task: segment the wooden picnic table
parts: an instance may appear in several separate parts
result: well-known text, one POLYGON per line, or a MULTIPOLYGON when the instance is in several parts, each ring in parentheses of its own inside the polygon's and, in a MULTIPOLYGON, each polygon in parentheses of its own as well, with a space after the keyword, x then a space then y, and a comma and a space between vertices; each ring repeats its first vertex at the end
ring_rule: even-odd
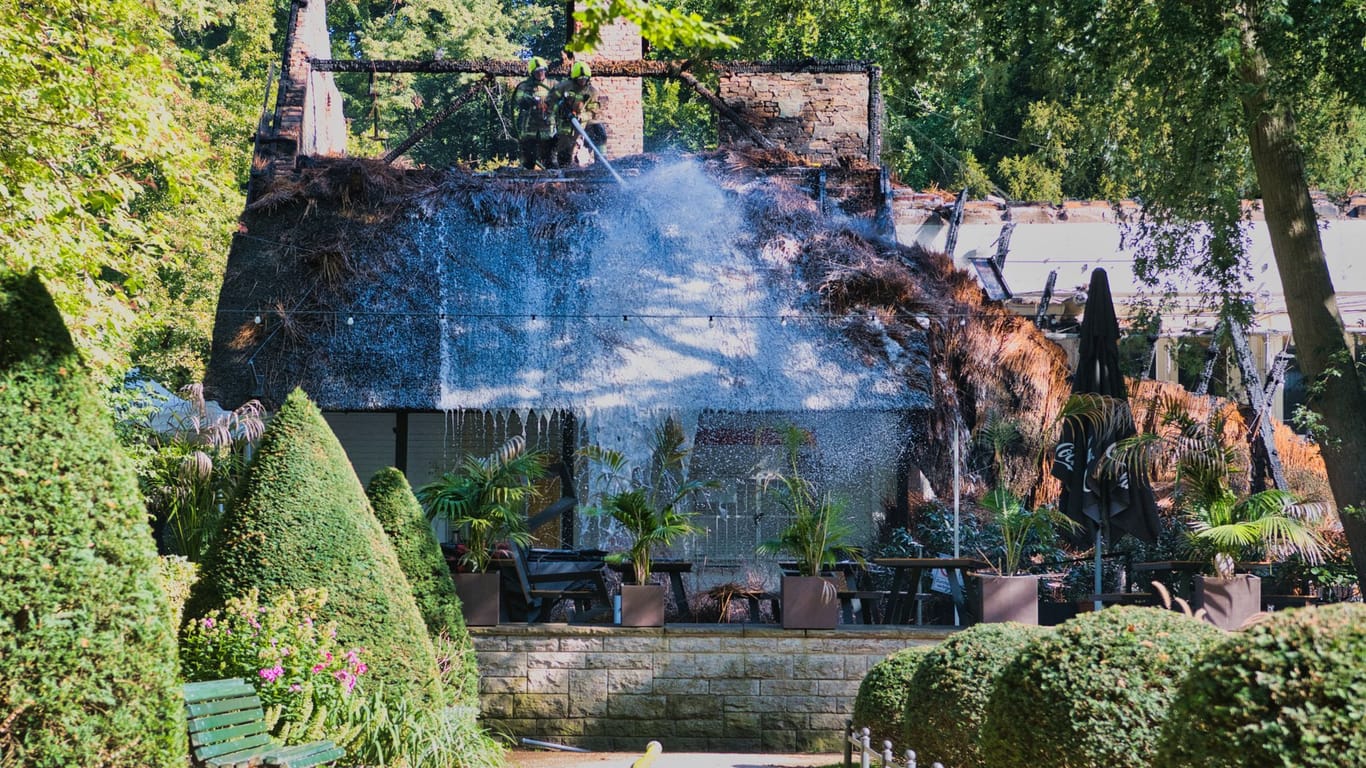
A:
POLYGON ((990 565, 986 561, 970 558, 929 558, 889 557, 872 560, 874 565, 892 570, 893 577, 886 610, 884 614, 884 623, 907 623, 911 617, 909 611, 920 597, 919 589, 925 572, 937 569, 946 571, 949 583, 949 595, 958 612, 960 620, 970 614, 966 601, 964 583, 966 573, 990 569, 990 565))

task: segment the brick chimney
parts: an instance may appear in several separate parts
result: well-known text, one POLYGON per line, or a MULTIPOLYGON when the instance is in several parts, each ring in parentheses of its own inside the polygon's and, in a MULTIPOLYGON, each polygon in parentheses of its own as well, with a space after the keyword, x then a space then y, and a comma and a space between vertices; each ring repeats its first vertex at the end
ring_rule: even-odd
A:
MULTIPOLYGON (((592 82, 598 91, 601 104, 599 120, 608 126, 609 138, 606 155, 610 158, 642 153, 644 127, 643 112, 642 79, 637 77, 604 77, 595 75, 592 82)), ((596 60, 641 60, 643 50, 640 30, 635 24, 619 19, 601 29, 602 41, 591 54, 579 54, 579 59, 591 63, 596 60)), ((574 0, 573 9, 578 10, 583 6, 579 0, 574 0)), ((576 24, 571 17, 567 28, 574 29, 576 24)))

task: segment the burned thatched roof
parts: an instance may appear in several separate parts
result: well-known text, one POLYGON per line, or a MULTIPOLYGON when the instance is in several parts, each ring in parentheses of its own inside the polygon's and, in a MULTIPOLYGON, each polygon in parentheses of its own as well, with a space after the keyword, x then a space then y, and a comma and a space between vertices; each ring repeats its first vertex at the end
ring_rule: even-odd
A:
POLYGON ((805 187, 812 175, 802 168, 764 168, 766 158, 725 153, 690 159, 639 159, 624 188, 582 177, 550 182, 528 176, 395 169, 369 160, 328 161, 276 182, 248 208, 231 254, 219 305, 208 384, 218 399, 231 405, 257 395, 274 402, 301 385, 325 410, 575 409, 696 407, 741 411, 897 410, 931 412, 936 404, 973 403, 985 385, 1022 406, 1036 408, 1065 374, 1062 357, 1025 323, 982 303, 980 289, 941 257, 880 242, 866 233, 877 169, 828 169, 825 201, 805 187), (993 369, 1013 353, 1031 359, 1016 385, 1009 374, 970 372, 976 352, 961 349, 985 333, 995 334, 974 364, 993 369), (1010 334, 1028 340, 1010 351, 1010 334))

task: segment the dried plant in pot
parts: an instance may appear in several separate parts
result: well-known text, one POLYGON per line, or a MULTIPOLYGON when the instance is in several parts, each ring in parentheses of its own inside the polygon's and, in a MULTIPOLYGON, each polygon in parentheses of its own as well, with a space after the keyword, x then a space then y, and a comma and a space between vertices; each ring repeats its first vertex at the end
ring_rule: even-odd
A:
POLYGON ((599 468, 597 480, 602 490, 586 512, 613 520, 628 542, 625 548, 608 556, 608 562, 630 566, 630 582, 621 585, 620 612, 622 626, 662 626, 664 622, 665 590, 663 585, 649 583, 655 554, 705 530, 693 524, 693 515, 683 508, 688 500, 711 484, 686 477, 687 461, 690 452, 681 429, 674 419, 667 419, 653 435, 651 467, 644 471, 634 471, 622 453, 594 445, 587 446, 579 452, 599 468))
POLYGON ((488 569, 496 546, 505 542, 514 546, 526 546, 531 539, 526 524, 525 504, 535 498, 534 483, 546 475, 545 456, 542 451, 526 451, 524 438, 514 435, 495 453, 483 458, 467 456, 457 472, 447 472, 418 490, 417 495, 430 520, 439 517, 446 519, 459 536, 463 550, 457 562, 456 587, 467 624, 475 626, 497 625, 499 617, 499 573, 488 569))
POLYGON ((782 624, 785 629, 832 629, 838 624, 839 607, 836 584, 821 574, 843 559, 861 561, 860 551, 851 542, 853 527, 846 518, 843 504, 829 494, 820 492, 812 482, 801 475, 798 459, 800 448, 806 438, 805 432, 794 426, 784 428, 783 440, 787 462, 785 471, 760 473, 759 480, 765 492, 780 503, 789 516, 790 522, 777 538, 762 543, 758 548, 759 554, 791 557, 796 561, 798 575, 783 575, 781 586, 782 624))

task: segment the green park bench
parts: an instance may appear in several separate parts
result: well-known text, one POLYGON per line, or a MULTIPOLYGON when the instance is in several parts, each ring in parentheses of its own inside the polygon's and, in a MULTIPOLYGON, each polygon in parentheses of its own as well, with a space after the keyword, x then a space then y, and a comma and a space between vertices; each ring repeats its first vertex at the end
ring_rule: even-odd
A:
POLYGON ((330 741, 320 741, 302 745, 286 746, 277 745, 268 733, 261 701, 254 688, 241 678, 188 683, 184 686, 191 751, 197 764, 214 768, 252 768, 263 765, 279 768, 308 768, 333 762, 344 756, 345 752, 330 741))

